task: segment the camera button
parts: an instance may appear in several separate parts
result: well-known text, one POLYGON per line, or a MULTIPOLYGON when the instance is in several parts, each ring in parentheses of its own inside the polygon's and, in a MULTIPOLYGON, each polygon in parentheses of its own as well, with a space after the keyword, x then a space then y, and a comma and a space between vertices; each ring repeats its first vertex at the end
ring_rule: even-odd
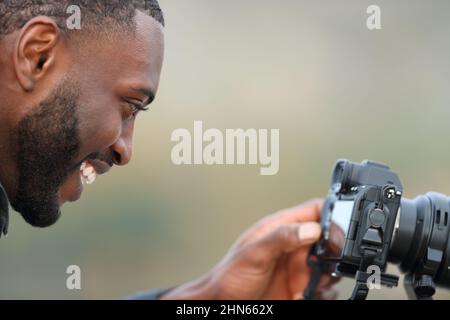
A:
POLYGON ((369 219, 371 226, 375 228, 379 228, 383 225, 384 225, 386 218, 384 211, 380 209, 374 209, 370 212, 369 217, 369 219))

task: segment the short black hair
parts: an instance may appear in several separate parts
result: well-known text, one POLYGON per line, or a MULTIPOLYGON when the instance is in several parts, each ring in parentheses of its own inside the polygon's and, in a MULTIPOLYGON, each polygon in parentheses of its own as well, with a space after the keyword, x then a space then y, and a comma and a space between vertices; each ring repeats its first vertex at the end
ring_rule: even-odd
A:
POLYGON ((72 15, 67 12, 68 7, 74 5, 79 7, 82 15, 82 23, 83 27, 104 27, 112 25, 123 27, 130 27, 134 25, 134 18, 137 10, 141 11, 157 20, 161 25, 165 25, 163 14, 157 0, 0 0, 0 37, 9 34, 22 27, 31 19, 38 16, 46 16, 51 17, 62 30, 67 30, 67 19, 72 15))

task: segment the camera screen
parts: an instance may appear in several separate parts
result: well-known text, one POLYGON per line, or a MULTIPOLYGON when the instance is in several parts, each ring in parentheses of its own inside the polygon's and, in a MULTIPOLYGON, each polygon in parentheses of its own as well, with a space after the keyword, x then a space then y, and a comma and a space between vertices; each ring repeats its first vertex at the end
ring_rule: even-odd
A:
POLYGON ((330 215, 329 235, 328 240, 326 251, 326 255, 330 258, 339 258, 341 257, 345 242, 349 229, 351 220, 354 201, 336 201, 332 207, 332 211, 330 215))

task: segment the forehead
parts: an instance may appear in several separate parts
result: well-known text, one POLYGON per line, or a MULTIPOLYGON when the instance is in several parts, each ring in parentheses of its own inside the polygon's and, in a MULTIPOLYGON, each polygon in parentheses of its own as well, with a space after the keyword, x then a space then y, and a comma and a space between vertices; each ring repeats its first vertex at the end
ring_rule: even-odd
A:
POLYGON ((95 50, 89 50, 87 59, 91 62, 85 61, 81 64, 83 71, 87 71, 91 80, 95 79, 104 83, 109 87, 119 85, 144 85, 156 92, 158 85, 162 66, 164 51, 164 39, 162 27, 155 19, 138 11, 136 15, 136 30, 134 34, 114 34, 105 41, 101 41, 101 43, 94 44, 95 50))
POLYGON ((162 26, 153 18, 137 10, 136 21, 136 31, 135 38, 130 42, 134 42, 134 45, 130 44, 132 50, 128 51, 125 47, 121 52, 125 55, 124 60, 132 62, 132 69, 140 69, 143 74, 145 74, 151 78, 152 82, 155 82, 154 76, 159 78, 163 61, 164 47, 164 40, 162 26), (130 57, 130 59, 126 59, 126 55, 130 57))

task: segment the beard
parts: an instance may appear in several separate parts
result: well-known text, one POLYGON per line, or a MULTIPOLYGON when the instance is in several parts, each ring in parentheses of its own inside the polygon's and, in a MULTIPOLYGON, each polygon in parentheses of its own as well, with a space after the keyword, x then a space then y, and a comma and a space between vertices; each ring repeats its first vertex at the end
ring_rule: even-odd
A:
POLYGON ((59 201, 59 189, 70 174, 79 169, 76 165, 75 161, 78 155, 80 148, 79 122, 77 113, 79 102, 79 92, 78 87, 68 79, 64 79, 50 95, 31 110, 19 123, 17 129, 17 170, 18 178, 16 194, 11 201, 11 206, 31 225, 37 227, 46 227, 55 223, 61 215, 59 201))

